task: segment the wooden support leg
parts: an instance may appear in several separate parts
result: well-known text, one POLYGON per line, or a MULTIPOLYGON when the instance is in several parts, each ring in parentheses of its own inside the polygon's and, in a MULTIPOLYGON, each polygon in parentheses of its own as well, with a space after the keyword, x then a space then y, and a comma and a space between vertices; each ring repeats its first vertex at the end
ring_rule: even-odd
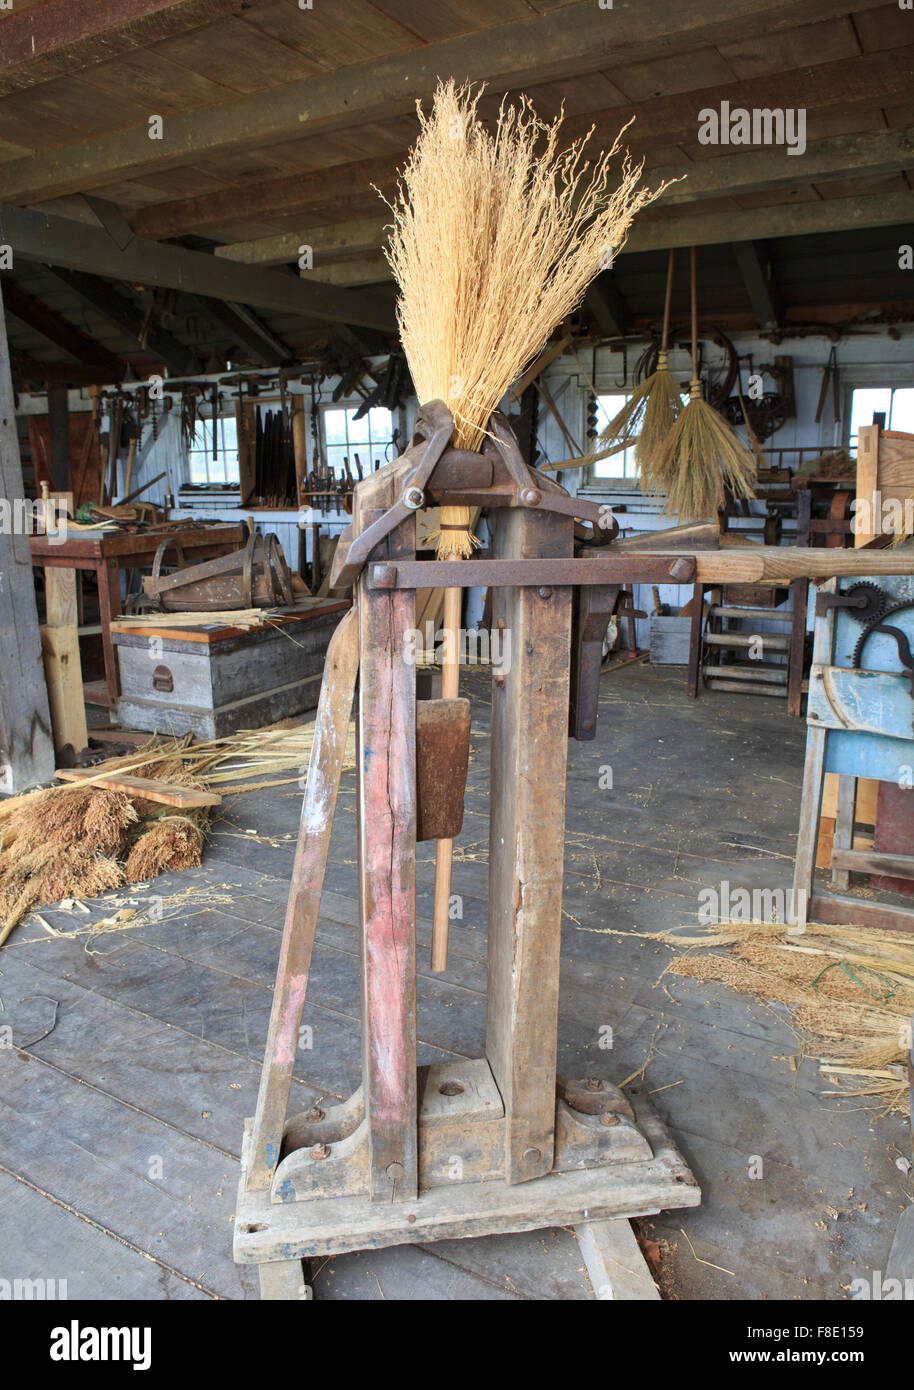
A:
MULTIPOLYGON (((837 810, 832 849, 845 850, 853 848, 853 839, 856 793, 856 778, 846 775, 838 775, 837 810)), ((831 871, 831 885, 834 890, 846 891, 849 885, 849 870, 833 867, 831 871)))
MULTIPOLYGON (((555 1079, 569 688, 569 649, 572 597, 570 588, 510 588, 493 591, 493 616, 510 640, 510 668, 493 676, 487 1020, 487 1055, 506 1109, 506 1179, 513 1184, 550 1172, 554 1157, 555 1079)), ((562 519, 518 509, 499 514, 493 547, 496 558, 562 557, 572 555, 573 528, 562 519)))
POLYGON ((41 631, 45 670, 55 750, 59 756, 68 746, 76 756, 87 747, 88 737, 81 668, 77 620, 77 594, 76 571, 72 568, 49 566, 45 568, 46 622, 41 631))
MULTIPOLYGON (((813 893, 816 855, 825 771, 826 729, 808 725, 793 891, 795 914, 794 928, 799 931, 805 930, 808 909, 813 893)), ((813 659, 814 666, 830 664, 833 658, 835 609, 831 609, 826 615, 816 619, 813 659)), ((837 580, 831 580, 821 586, 823 592, 837 592, 837 580)))
MULTIPOLYGON (((360 651, 359 735, 361 770, 360 805, 360 903, 362 927, 362 1022, 363 1080, 370 1137, 370 1189, 373 1202, 415 1199, 418 1181, 416 1046, 415 871, 416 848, 415 667, 407 658, 407 636, 415 624, 415 594, 411 591, 372 590, 365 570, 359 583, 360 651)), ((386 545, 390 559, 415 552, 414 516, 393 531, 386 545)), ((355 534, 366 528, 378 513, 357 507, 355 534)))
POLYGON ((802 713, 802 691, 809 579, 796 579, 791 586, 792 608, 792 618, 788 659, 788 716, 800 717, 802 713))
POLYGON ((698 693, 701 659, 701 643, 704 601, 704 585, 694 584, 692 590, 688 668, 687 679, 687 694, 695 699, 698 693))
POLYGON ((277 976, 253 1130, 247 1188, 254 1190, 268 1187, 278 1162, 317 923, 333 818, 345 750, 358 666, 358 620, 355 610, 348 611, 329 643, 316 721, 277 976))
POLYGON ((109 706, 116 710, 119 691, 117 659, 111 631, 111 621, 121 614, 120 571, 115 560, 110 558, 103 561, 96 570, 97 575, 105 673, 109 706))

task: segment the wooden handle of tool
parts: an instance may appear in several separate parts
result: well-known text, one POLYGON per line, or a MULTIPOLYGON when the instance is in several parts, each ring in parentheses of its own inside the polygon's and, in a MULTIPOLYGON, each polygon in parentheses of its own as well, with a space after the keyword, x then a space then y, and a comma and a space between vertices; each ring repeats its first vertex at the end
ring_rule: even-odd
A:
POLYGON ((691 307, 691 339, 692 373, 693 380, 697 380, 698 365, 697 348, 698 339, 697 320, 697 287, 696 264, 696 250, 694 246, 690 248, 690 285, 691 307))
POLYGON ((664 308, 661 343, 661 351, 666 353, 668 348, 668 342, 674 269, 674 262, 675 252, 671 247, 668 254, 668 266, 664 308))
MULTIPOLYGON (((433 924, 431 954, 431 970, 436 973, 442 973, 447 967, 450 896, 452 874, 453 840, 438 839, 436 843, 436 863, 433 906, 433 924)), ((443 627, 446 634, 442 667, 442 698, 453 699, 459 695, 459 649, 458 636, 461 622, 462 590, 458 587, 450 587, 444 592, 443 627)))

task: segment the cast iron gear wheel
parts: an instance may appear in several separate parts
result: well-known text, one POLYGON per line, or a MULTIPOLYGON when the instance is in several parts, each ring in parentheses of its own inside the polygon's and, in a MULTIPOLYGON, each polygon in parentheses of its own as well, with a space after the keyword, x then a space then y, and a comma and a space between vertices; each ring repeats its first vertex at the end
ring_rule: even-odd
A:
POLYGON ((842 598, 865 597, 866 601, 864 605, 858 608, 847 608, 848 615, 859 623, 868 625, 880 619, 890 605, 890 600, 882 588, 870 581, 860 581, 842 594, 842 598))
MULTIPOLYGON (((860 636, 854 650, 852 664, 855 669, 861 669, 861 661, 863 650, 868 639, 877 628, 882 629, 890 625, 890 620, 897 614, 914 608, 914 600, 908 600, 894 605, 888 606, 881 614, 869 621, 860 636)), ((896 637, 896 643, 899 647, 899 655, 904 663, 902 648, 896 637)), ((903 642, 907 645, 906 636, 899 632, 903 642)), ((903 673, 912 678, 909 667, 903 673)), ((914 679, 912 679, 912 693, 914 693, 914 679)), ((867 587, 876 588, 875 584, 867 587)))

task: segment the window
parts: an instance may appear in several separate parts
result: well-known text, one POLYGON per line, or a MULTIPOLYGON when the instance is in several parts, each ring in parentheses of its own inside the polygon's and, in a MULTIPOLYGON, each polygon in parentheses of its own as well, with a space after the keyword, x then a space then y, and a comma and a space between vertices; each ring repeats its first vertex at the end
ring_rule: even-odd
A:
POLYGON ((344 460, 348 459, 350 472, 354 479, 358 479, 357 455, 359 466, 365 476, 374 469, 376 463, 382 465, 387 461, 388 455, 385 451, 391 442, 394 428, 392 412, 383 407, 372 408, 360 419, 355 419, 358 407, 350 408, 327 406, 322 409, 324 441, 327 462, 338 478, 345 475, 344 460))
POLYGON ((197 485, 238 483, 240 479, 237 444, 237 426, 234 416, 221 416, 216 419, 216 448, 214 448, 214 428, 212 418, 197 418, 195 425, 194 437, 189 450, 189 482, 197 485))
MULTIPOLYGON (((640 475, 635 459, 635 445, 631 446, 597 461, 593 466, 592 477, 597 478, 628 478, 635 479, 640 475)), ((596 426, 598 437, 630 398, 630 394, 620 394, 597 395, 596 401, 598 409, 596 426)), ((600 452, 601 447, 599 437, 593 441, 596 452, 600 452)))
POLYGON ((885 417, 885 428, 914 434, 914 388, 866 387, 852 390, 851 417, 848 446, 852 450, 856 450, 859 426, 871 425, 873 413, 883 413, 885 417))

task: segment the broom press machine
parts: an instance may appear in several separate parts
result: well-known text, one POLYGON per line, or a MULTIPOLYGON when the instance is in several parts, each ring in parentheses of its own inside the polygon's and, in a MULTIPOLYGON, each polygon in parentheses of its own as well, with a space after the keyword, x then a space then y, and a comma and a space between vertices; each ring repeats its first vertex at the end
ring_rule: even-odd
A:
POLYGON ((573 496, 525 463, 506 418, 494 413, 481 453, 453 448, 454 419, 441 401, 420 408, 410 449, 355 487, 353 519, 337 550, 330 586, 355 585, 355 602, 331 638, 320 697, 256 1113, 246 1125, 234 1245, 235 1261, 259 1265, 262 1298, 308 1298, 302 1260, 345 1251, 520 1230, 698 1205, 700 1188, 640 1088, 624 1092, 601 1079, 565 1080, 556 1075, 567 736, 594 737, 602 639, 625 582, 691 582, 696 560, 675 550, 716 544, 716 527, 682 527, 669 532, 672 553, 640 555, 613 543, 616 527, 605 507, 573 496), (416 667, 407 657, 417 588, 490 586, 494 625, 511 631, 511 667, 493 668, 486 1058, 416 1067, 416 840, 455 837, 461 826, 469 750, 469 701, 416 699, 416 667), (359 873, 362 973, 362 1086, 341 1104, 287 1114, 334 810, 357 679, 359 873), (491 557, 458 561, 416 561, 416 512, 434 504, 485 509, 494 538, 491 557))

